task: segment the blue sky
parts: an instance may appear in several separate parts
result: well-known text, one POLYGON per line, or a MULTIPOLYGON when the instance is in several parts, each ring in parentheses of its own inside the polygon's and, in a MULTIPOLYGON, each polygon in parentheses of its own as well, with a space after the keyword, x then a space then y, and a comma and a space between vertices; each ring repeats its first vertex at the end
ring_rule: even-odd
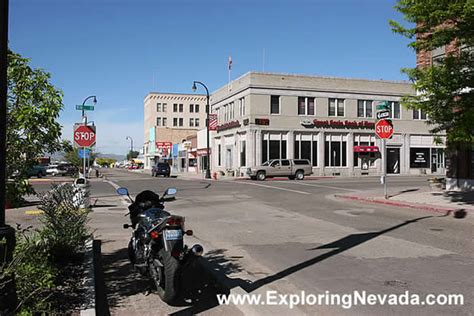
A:
POLYGON ((192 80, 203 81, 212 92, 227 83, 227 59, 232 54, 233 64, 232 77, 235 78, 249 71, 263 71, 263 53, 265 49, 265 71, 375 79, 406 80, 399 68, 415 66, 415 53, 407 47, 408 41, 399 35, 392 33, 388 24, 388 19, 403 20, 393 8, 396 1, 366 0, 190 0, 95 0, 10 0, 10 48, 32 59, 33 67, 43 68, 52 74, 52 82, 63 91, 65 108, 59 119, 64 126, 64 138, 72 140, 72 123, 80 120, 80 112, 74 108, 90 95, 96 95, 98 99, 96 111, 89 113, 89 120, 94 120, 97 126, 97 150, 104 153, 125 153, 129 145, 126 136, 133 136, 135 145, 143 143, 143 98, 150 91, 191 93, 192 80))

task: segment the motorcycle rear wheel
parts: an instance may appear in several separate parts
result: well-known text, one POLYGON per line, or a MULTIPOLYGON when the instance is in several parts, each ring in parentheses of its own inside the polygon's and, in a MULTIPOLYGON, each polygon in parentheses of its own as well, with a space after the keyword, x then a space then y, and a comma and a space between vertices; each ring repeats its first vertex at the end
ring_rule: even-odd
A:
POLYGON ((157 293, 164 302, 169 303, 173 302, 177 297, 179 293, 179 261, 175 258, 168 252, 163 249, 161 249, 158 254, 159 257, 163 265, 163 267, 158 266, 156 262, 153 261, 150 268, 155 270, 151 274, 153 280, 157 289, 157 293))

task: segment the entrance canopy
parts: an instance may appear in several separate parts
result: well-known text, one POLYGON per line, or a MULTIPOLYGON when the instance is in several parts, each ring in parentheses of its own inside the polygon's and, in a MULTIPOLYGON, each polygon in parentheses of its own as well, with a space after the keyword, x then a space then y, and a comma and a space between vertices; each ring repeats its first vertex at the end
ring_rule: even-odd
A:
POLYGON ((379 150, 378 146, 354 146, 353 150, 358 153, 365 152, 371 153, 369 152, 379 152, 379 150))

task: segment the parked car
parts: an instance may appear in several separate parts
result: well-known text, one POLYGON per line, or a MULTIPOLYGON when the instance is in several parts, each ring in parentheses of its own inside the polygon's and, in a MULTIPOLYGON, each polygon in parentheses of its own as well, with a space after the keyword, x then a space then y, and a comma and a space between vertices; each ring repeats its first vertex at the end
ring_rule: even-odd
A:
POLYGON ((268 177, 287 177, 292 180, 295 179, 299 180, 303 180, 306 175, 310 175, 313 173, 311 164, 309 160, 303 159, 275 159, 267 161, 261 165, 248 168, 247 173, 253 180, 264 180, 268 177))
POLYGON ((64 175, 67 175, 72 176, 78 173, 78 168, 75 166, 71 164, 59 164, 58 167, 59 169, 64 171, 64 175))
POLYGON ((165 163, 157 163, 152 167, 152 171, 151 175, 154 177, 157 177, 158 175, 162 175, 165 177, 170 177, 170 172, 171 172, 169 164, 165 163))
POLYGON ((34 166, 28 170, 27 175, 28 173, 28 177, 32 177, 35 176, 39 178, 40 178, 47 175, 46 168, 45 166, 37 165, 34 166))
POLYGON ((55 176, 60 175, 64 175, 66 174, 66 170, 65 170, 57 164, 52 164, 47 167, 46 172, 49 175, 55 176))

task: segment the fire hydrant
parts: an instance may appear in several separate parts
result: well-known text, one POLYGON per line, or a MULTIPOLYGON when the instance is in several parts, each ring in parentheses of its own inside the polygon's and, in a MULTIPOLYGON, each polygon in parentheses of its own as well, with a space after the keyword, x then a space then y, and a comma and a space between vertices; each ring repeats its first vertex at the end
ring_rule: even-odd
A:
POLYGON ((217 172, 214 172, 213 175, 213 179, 216 180, 217 180, 217 172))

